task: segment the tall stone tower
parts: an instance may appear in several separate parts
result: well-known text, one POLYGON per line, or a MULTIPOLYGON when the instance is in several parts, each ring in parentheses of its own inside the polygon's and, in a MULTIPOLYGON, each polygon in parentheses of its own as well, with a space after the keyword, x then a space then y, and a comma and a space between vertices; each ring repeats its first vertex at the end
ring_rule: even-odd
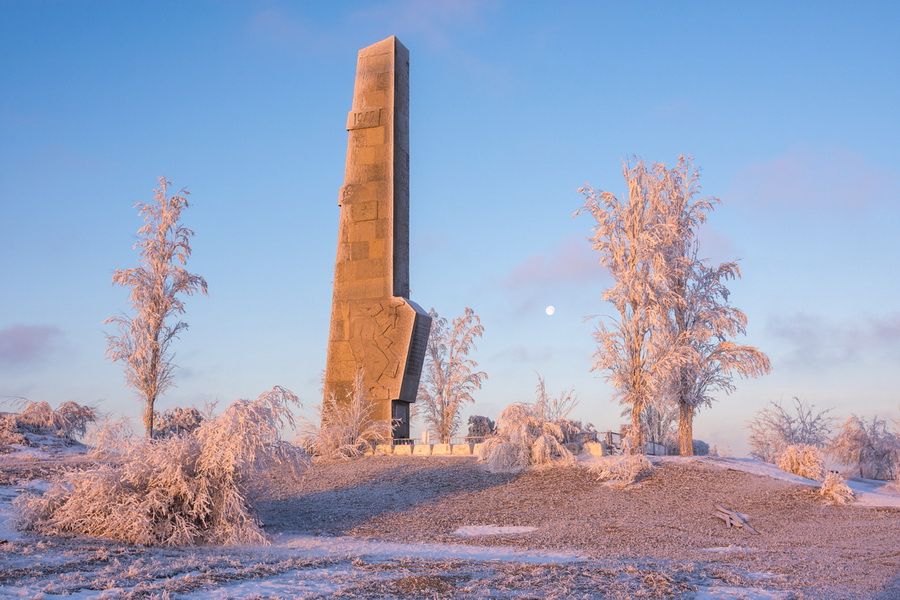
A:
POLYGON ((431 321, 427 313, 409 299, 409 52, 394 36, 359 51, 352 107, 347 119, 348 145, 344 183, 339 193, 340 218, 328 352, 325 377, 325 397, 333 394, 339 401, 348 397, 360 369, 369 399, 376 403, 377 418, 394 421, 394 437, 409 437, 409 406, 416 398, 431 321))

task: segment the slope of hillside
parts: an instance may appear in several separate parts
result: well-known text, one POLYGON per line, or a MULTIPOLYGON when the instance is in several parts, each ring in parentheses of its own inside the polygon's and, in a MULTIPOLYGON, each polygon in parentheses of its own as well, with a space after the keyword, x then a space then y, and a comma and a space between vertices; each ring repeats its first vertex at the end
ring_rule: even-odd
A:
POLYGON ((318 463, 307 472, 299 488, 283 489, 258 504, 259 515, 273 541, 271 547, 148 549, 100 540, 38 538, 11 530, 9 500, 28 487, 38 490, 53 471, 85 465, 84 457, 53 459, 0 457, 0 597, 53 596, 123 598, 161 597, 178 598, 602 598, 781 599, 900 598, 900 509, 827 505, 809 483, 729 459, 664 459, 648 478, 621 489, 597 481, 583 465, 536 470, 517 475, 489 473, 469 457, 372 457, 356 461, 318 463), (759 534, 728 527, 714 515, 717 504, 744 514, 759 534))

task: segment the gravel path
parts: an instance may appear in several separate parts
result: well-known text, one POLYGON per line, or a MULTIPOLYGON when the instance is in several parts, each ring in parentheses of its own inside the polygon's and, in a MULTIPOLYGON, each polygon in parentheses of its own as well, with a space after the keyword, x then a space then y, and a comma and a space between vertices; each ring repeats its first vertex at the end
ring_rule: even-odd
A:
POLYGON ((435 542, 522 547, 533 549, 576 550, 599 561, 613 559, 636 565, 656 562, 661 570, 705 569, 721 580, 745 584, 753 578, 763 577, 768 588, 794 591, 796 598, 900 598, 900 510, 831 506, 821 501, 813 488, 734 470, 712 458, 664 460, 647 479, 621 489, 596 481, 587 469, 577 466, 535 470, 518 475, 489 473, 473 459, 464 457, 384 457, 345 462, 318 463, 305 475, 300 489, 288 490, 261 505, 260 515, 269 531, 333 536, 342 535, 400 542, 435 542), (510 535, 463 537, 452 534, 457 528, 471 525, 536 526, 535 531, 510 535), (716 503, 747 515, 758 535, 727 527, 714 515, 716 503))

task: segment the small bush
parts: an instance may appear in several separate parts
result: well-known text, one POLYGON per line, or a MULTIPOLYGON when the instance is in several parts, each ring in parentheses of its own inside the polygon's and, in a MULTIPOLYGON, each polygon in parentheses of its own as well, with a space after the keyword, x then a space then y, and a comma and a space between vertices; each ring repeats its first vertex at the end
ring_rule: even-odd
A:
POLYGON ((565 435, 559 424, 546 420, 541 404, 516 403, 505 408, 499 416, 495 435, 485 441, 479 450, 479 458, 493 472, 513 472, 522 470, 529 466, 547 464, 555 462, 572 463, 574 458, 571 452, 564 446, 565 435))
POLYGON ((653 468, 649 460, 643 454, 624 454, 599 458, 590 470, 600 481, 615 481, 624 487, 651 473, 653 468))
POLYGON ((485 438, 490 436, 494 433, 495 425, 493 421, 487 417, 474 415, 469 417, 468 422, 468 428, 467 437, 478 437, 485 438))
POLYGON ((42 430, 56 430, 56 421, 53 410, 47 402, 42 401, 36 402, 29 402, 18 416, 18 423, 21 428, 31 432, 38 432, 42 430))
POLYGON ((2 413, 0 416, 0 452, 11 449, 12 445, 26 445, 27 441, 25 437, 19 430, 16 414, 8 413, 2 413))
POLYGON ((176 407, 176 408, 166 410, 161 414, 157 412, 154 421, 154 436, 158 438, 164 438, 191 432, 199 427, 203 421, 203 416, 198 409, 193 407, 185 408, 176 407))
POLYGON ((45 401, 32 402, 22 400, 23 410, 19 413, 3 413, 0 422, 0 448, 7 449, 11 444, 30 445, 28 434, 56 436, 67 442, 74 442, 85 435, 88 426, 97 420, 96 412, 90 407, 71 402, 65 402, 55 410, 45 401))
POLYGON ((824 479, 820 488, 820 495, 836 505, 846 505, 854 499, 854 493, 839 474, 833 471, 830 471, 825 474, 824 479))
POLYGON ((253 401, 237 400, 218 418, 208 420, 192 432, 157 440, 131 438, 125 442, 116 462, 86 471, 68 473, 53 482, 42 496, 24 494, 14 501, 18 528, 47 534, 97 537, 144 545, 232 544, 258 544, 266 541, 259 524, 252 514, 251 499, 267 487, 268 482, 289 476, 297 478, 306 464, 306 457, 298 448, 279 439, 282 427, 293 422, 289 406, 298 402, 296 396, 284 388, 276 387, 253 401))
POLYGON ((692 444, 693 454, 696 456, 706 456, 710 455, 710 448, 709 444, 701 440, 693 439, 692 444))
POLYGON ((818 447, 804 444, 788 445, 777 457, 776 462, 778 469, 817 481, 822 481, 825 474, 825 462, 823 453, 818 447))

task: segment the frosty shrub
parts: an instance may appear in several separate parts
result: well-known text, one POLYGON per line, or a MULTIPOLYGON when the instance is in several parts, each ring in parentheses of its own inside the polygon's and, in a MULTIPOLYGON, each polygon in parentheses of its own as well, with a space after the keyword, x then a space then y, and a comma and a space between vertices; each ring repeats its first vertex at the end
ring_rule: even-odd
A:
POLYGON ((701 440, 693 439, 692 442, 692 450, 694 455, 699 456, 705 456, 710 455, 710 448, 709 444, 701 440))
POLYGON ((601 481, 614 481, 624 486, 634 482, 652 472, 652 465, 643 454, 624 454, 614 456, 600 457, 590 470, 601 481))
POLYGON ((846 483, 841 475, 833 471, 828 471, 825 475, 820 490, 820 495, 836 505, 846 505, 854 499, 854 492, 846 483))
POLYGON ((467 437, 485 438, 493 434, 495 426, 494 422, 487 417, 474 415, 469 417, 468 422, 468 428, 467 437))
POLYGON ((364 374, 361 369, 357 374, 348 397, 339 399, 332 395, 324 399, 323 404, 315 407, 316 417, 315 421, 302 417, 300 434, 304 441, 305 448, 313 455, 326 459, 349 459, 362 456, 373 448, 374 444, 389 442, 392 437, 391 422, 376 418, 375 405, 369 398, 365 389, 364 374))
POLYGON ((570 463, 575 459, 572 454, 564 445, 564 432, 558 424, 547 420, 541 403, 515 403, 505 408, 498 418, 495 434, 484 442, 479 451, 479 459, 486 464, 490 472, 517 472, 533 465, 539 465, 557 462, 570 463))
POLYGON ((822 450, 816 446, 804 444, 788 445, 785 450, 779 454, 776 460, 776 465, 783 471, 817 481, 822 481, 825 475, 825 459, 822 450))
POLYGON ((86 433, 88 425, 89 425, 97 420, 97 415, 95 410, 88 406, 78 404, 74 402, 68 401, 60 405, 53 413, 53 426, 58 436, 73 440, 83 437, 86 433))
POLYGON ((29 431, 36 432, 42 430, 55 429, 54 411, 47 402, 40 401, 38 402, 29 402, 18 416, 17 420, 20 427, 29 431))
POLYGON ((846 464, 858 468, 860 477, 887 480, 895 478, 898 474, 895 470, 900 460, 900 436, 888 429, 885 420, 873 417, 869 420, 853 415, 843 425, 831 445, 831 449, 837 459, 846 464))
POLYGON ((9 450, 12 445, 25 445, 27 441, 24 435, 18 430, 17 415, 10 413, 0 413, 0 452, 9 450))
POLYGON ((279 438, 282 427, 293 423, 289 405, 298 403, 296 396, 284 388, 276 387, 252 401, 240 400, 233 403, 217 418, 208 420, 192 432, 159 440, 131 438, 116 461, 88 471, 71 472, 52 482, 43 495, 24 494, 14 501, 18 528, 47 534, 98 537, 142 545, 241 544, 264 544, 266 539, 251 511, 251 500, 273 479, 299 476, 307 461, 304 452, 279 438))
POLYGON ((87 443, 91 448, 91 456, 95 458, 108 458, 125 453, 133 442, 133 432, 127 418, 123 417, 117 420, 113 420, 107 417, 99 421, 87 438, 87 443))
POLYGON ((34 402, 23 401, 23 410, 19 413, 4 413, 0 422, 0 447, 7 447, 12 444, 29 445, 26 433, 54 435, 68 442, 74 442, 85 435, 88 426, 97 420, 96 411, 90 407, 72 402, 66 402, 54 409, 45 401, 34 402))
POLYGON ((752 457, 771 463, 790 445, 802 444, 823 447, 828 444, 834 420, 829 414, 831 409, 820 410, 814 405, 794 396, 793 401, 793 409, 784 407, 780 402, 770 401, 770 407, 758 411, 753 420, 747 424, 751 434, 748 440, 750 444, 752 457))
POLYGON ((156 424, 154 430, 154 437, 163 438, 190 432, 198 428, 201 424, 203 420, 203 416, 198 409, 193 407, 185 408, 176 407, 176 408, 166 410, 161 414, 157 412, 154 420, 156 424))

